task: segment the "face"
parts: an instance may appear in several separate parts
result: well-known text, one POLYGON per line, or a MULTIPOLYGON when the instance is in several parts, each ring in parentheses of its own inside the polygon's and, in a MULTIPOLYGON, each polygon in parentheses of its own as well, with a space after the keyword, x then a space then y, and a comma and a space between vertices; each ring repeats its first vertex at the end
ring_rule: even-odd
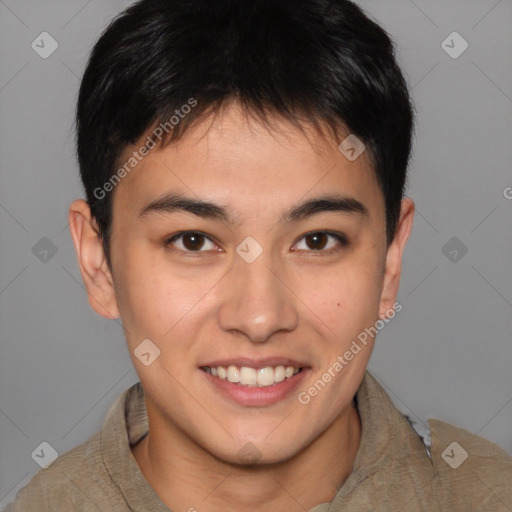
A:
MULTIPOLYGON (((287 460, 337 424, 347 414, 366 368, 374 340, 370 338, 355 351, 353 341, 391 309, 396 297, 402 252, 411 222, 406 207, 396 240, 387 249, 384 201, 366 152, 351 162, 338 150, 338 144, 308 128, 305 134, 276 117, 273 132, 254 121, 246 121, 234 106, 215 119, 197 126, 176 143, 150 153, 116 186, 113 198, 112 275, 99 256, 100 245, 97 241, 81 268, 93 308, 105 317, 121 316, 132 360, 144 389, 151 423, 186 437, 195 446, 224 461, 239 462, 250 445, 262 463, 287 460)), ((128 159, 134 148, 128 148, 124 156, 128 159)), ((78 248, 79 235, 73 235, 78 248)))

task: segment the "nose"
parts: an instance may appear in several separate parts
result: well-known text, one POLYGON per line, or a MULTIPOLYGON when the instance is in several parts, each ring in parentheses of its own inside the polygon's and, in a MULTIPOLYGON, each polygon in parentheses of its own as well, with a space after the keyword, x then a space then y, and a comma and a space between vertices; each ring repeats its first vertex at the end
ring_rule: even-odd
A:
POLYGON ((264 252, 254 262, 248 263, 241 258, 235 258, 234 267, 225 280, 221 303, 218 312, 218 321, 221 328, 226 331, 243 333, 251 342, 258 343, 265 342, 275 333, 282 331, 293 331, 298 325, 298 314, 294 300, 295 296, 289 288, 282 266, 272 265, 271 257, 264 252))

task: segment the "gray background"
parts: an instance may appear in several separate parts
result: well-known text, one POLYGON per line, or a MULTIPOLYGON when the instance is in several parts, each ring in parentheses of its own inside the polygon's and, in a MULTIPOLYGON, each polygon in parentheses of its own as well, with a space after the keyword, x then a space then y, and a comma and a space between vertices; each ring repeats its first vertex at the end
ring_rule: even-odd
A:
MULTIPOLYGON (((390 32, 397 44, 399 60, 411 86, 418 113, 418 121, 408 194, 418 205, 413 230, 406 252, 399 300, 404 308, 379 335, 370 367, 398 406, 418 421, 434 416, 486 437, 512 453, 512 199, 512 171, 512 65, 512 2, 508 0, 415 0, 363 0, 358 3, 390 32), (464 53, 454 60, 440 45, 455 30, 470 44, 464 53)), ((98 430, 109 407, 120 393, 138 380, 129 358, 120 324, 98 316, 89 308, 67 224, 68 203, 82 195, 74 153, 73 116, 78 87, 89 50, 109 20, 131 2, 119 0, 62 0, 58 1, 0 0, 0 157, 1 161, 0 194, 1 251, 0 264, 0 323, 1 347, 0 370, 0 509, 40 469, 30 455, 43 440, 62 453, 85 441, 98 430), (52 34, 59 47, 48 59, 42 59, 30 45, 43 30, 52 34), (43 258, 36 245, 44 236, 51 240, 58 251, 43 258)), ((447 40, 457 51, 460 42, 447 40)))

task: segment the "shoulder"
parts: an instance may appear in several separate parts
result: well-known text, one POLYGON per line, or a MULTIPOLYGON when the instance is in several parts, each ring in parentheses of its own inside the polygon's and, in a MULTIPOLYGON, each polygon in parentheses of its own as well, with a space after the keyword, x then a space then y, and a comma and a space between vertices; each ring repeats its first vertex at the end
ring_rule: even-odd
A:
POLYGON ((431 446, 432 463, 436 471, 437 479, 436 487, 440 502, 444 505, 442 510, 462 510, 461 505, 468 510, 512 510, 512 457, 504 450, 495 444, 464 429, 437 419, 429 419, 430 431, 432 441, 431 446))
POLYGON ((38 471, 26 485, 18 491, 15 500, 5 507, 3 512, 30 512, 37 510, 41 512, 58 510, 63 511, 81 510, 86 511, 98 510, 97 503, 108 502, 108 492, 98 475, 102 464, 100 452, 100 432, 97 432, 85 442, 62 454, 49 466, 38 471))

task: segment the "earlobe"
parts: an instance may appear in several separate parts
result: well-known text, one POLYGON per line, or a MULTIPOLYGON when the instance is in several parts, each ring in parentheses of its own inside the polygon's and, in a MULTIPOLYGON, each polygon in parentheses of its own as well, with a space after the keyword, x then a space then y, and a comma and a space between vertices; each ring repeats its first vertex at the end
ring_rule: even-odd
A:
POLYGON ((112 276, 106 260, 96 221, 92 216, 88 203, 81 198, 72 202, 70 206, 68 216, 70 228, 70 232, 76 251, 79 267, 92 309, 101 316, 112 319, 119 317, 112 276))
POLYGON ((387 252, 386 257, 384 279, 379 311, 379 318, 382 319, 386 318, 394 308, 399 287, 400 282, 402 261, 405 246, 411 232, 415 208, 414 202, 409 198, 403 198, 401 206, 401 212, 394 239, 389 246, 387 252))

